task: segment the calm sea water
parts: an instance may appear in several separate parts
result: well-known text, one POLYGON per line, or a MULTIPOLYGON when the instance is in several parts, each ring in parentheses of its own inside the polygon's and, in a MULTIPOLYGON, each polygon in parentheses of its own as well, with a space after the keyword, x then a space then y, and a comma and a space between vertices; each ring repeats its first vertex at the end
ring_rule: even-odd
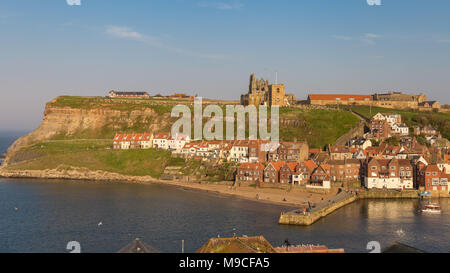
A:
POLYGON ((331 248, 345 248, 347 252, 366 252, 366 246, 369 241, 379 241, 382 247, 386 247, 397 240, 429 252, 450 252, 450 212, 447 198, 439 201, 444 212, 440 215, 426 215, 418 212, 415 206, 419 200, 364 200, 349 205, 322 219, 310 227, 280 226, 277 222, 281 211, 287 208, 160 185, 142 185, 111 183, 47 180, 0 179, 0 252, 66 252, 66 246, 69 241, 79 241, 82 252, 115 252, 137 237, 163 252, 181 252, 181 240, 185 240, 185 251, 194 252, 211 237, 241 235, 263 235, 275 246, 281 245, 286 239, 295 244, 324 244, 331 248))
POLYGON ((1 154, 5 153, 8 147, 18 138, 27 134, 29 132, 25 131, 1 131, 0 129, 0 154, 1 154))
POLYGON ((345 248, 347 252, 366 252, 365 248, 368 241, 379 241, 383 248, 398 240, 429 252, 450 252, 450 219, 448 201, 444 198, 440 202, 444 212, 440 215, 426 215, 416 211, 415 204, 417 200, 374 201, 362 201, 346 206, 309 227, 279 226, 277 222, 280 212, 285 208, 160 185, 140 185, 113 183, 62 181, 22 180, 1 179, 0 184, 0 252, 64 252, 68 241, 79 241, 83 252, 115 252, 137 237, 163 252, 180 252, 181 240, 185 240, 185 251, 194 252, 211 237, 239 235, 263 235, 274 245, 281 245, 285 239, 297 244, 305 243, 324 244, 333 248, 345 248))

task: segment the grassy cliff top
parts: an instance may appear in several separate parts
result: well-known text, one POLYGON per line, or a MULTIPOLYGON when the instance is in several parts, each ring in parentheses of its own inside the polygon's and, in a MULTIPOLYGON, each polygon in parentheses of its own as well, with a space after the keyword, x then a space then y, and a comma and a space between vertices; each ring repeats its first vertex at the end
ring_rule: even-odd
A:
MULTIPOLYGON (((308 109, 293 107, 284 107, 279 109, 281 120, 292 120, 299 121, 295 124, 285 123, 280 126, 280 137, 284 140, 307 140, 310 146, 314 148, 323 148, 325 145, 334 143, 338 138, 356 126, 360 120, 357 117, 348 111, 331 109, 308 109)), ((97 97, 60 96, 46 106, 67 107, 79 109, 87 109, 104 108, 123 111, 143 110, 149 108, 155 110, 158 115, 164 115, 170 113, 174 104, 188 104, 192 108, 192 101, 186 101, 151 99, 128 99, 97 97)), ((66 136, 64 132, 61 134, 55 135, 53 139, 82 139, 86 138, 101 139, 108 139, 113 137, 115 133, 122 132, 133 132, 140 133, 148 131, 148 124, 152 122, 151 120, 141 119, 132 120, 125 122, 111 118, 108 123, 99 128, 89 128, 66 136)), ((177 120, 176 118, 169 118, 165 117, 164 119, 168 124, 163 129, 169 132, 171 124, 177 120)), ((222 109, 225 115, 225 107, 221 105, 222 109)), ((270 108, 267 113, 270 115, 270 108)), ((202 106, 207 106, 207 102, 202 106)), ((203 126, 206 121, 204 118, 203 126)), ((226 128, 224 124, 224 133, 226 128)))
MULTIPOLYGON (((123 99, 119 98, 97 97, 68 96, 67 96, 61 96, 46 104, 47 106, 54 107, 68 107, 76 109, 87 109, 104 108, 114 110, 126 111, 141 110, 148 108, 155 110, 158 114, 170 113, 173 106, 167 103, 170 100, 159 99, 123 99)), ((179 101, 171 100, 170 99, 171 104, 175 104, 179 101)))

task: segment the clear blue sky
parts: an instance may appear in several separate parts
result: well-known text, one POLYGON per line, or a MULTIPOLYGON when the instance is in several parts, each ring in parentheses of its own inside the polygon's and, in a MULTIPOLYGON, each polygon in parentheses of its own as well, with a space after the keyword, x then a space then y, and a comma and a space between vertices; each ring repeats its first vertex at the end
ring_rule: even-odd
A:
POLYGON ((277 70, 279 82, 286 83, 287 91, 303 99, 310 92, 369 93, 390 90, 415 93, 422 92, 430 98, 450 104, 450 0, 382 0, 382 6, 368 6, 365 0, 203 0, 81 0, 81 6, 69 6, 65 0, 1 0, 0 8, 0 129, 32 129, 40 123, 45 102, 59 95, 105 95, 110 89, 131 90, 146 90, 152 94, 159 93, 185 92, 212 98, 236 99, 247 90, 249 74, 253 72, 272 81, 277 70))

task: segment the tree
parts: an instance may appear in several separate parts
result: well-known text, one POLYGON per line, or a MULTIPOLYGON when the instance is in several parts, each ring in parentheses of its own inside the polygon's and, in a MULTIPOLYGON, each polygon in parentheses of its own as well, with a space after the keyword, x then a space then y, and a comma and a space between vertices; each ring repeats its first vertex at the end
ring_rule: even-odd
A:
POLYGON ((396 136, 392 136, 394 137, 391 137, 385 140, 386 143, 390 145, 397 146, 399 145, 399 140, 396 136))

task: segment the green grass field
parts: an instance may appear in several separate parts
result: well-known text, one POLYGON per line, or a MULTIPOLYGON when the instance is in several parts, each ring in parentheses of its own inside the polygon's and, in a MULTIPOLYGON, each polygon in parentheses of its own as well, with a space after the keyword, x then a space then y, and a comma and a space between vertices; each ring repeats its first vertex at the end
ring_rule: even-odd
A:
MULTIPOLYGON (((123 99, 103 97, 92 97, 70 96, 61 96, 51 102, 47 103, 47 105, 58 107, 67 107, 79 109, 83 109, 104 108, 113 110, 128 111, 138 110, 142 110, 146 108, 150 108, 154 110, 159 114, 170 113, 173 106, 163 103, 165 102, 160 100, 144 99, 123 99)), ((175 100, 171 100, 172 103, 178 102, 175 100)))
POLYGON ((21 150, 22 153, 39 151, 41 156, 29 161, 10 166, 11 169, 27 169, 32 170, 55 169, 59 167, 84 167, 94 171, 99 170, 113 172, 126 175, 141 176, 149 175, 158 179, 162 173, 166 165, 177 166, 184 165, 184 159, 172 159, 170 151, 165 151, 152 149, 146 150, 112 150, 107 148, 111 146, 111 141, 53 141, 37 144, 21 150))
POLYGON ((307 109, 309 110, 294 108, 281 109, 280 114, 281 118, 293 118, 300 121, 302 125, 296 126, 280 126, 280 135, 282 139, 289 140, 293 140, 294 138, 307 140, 311 148, 322 148, 328 144, 333 144, 338 138, 346 133, 350 130, 358 125, 359 119, 349 111, 342 110, 307 109))

